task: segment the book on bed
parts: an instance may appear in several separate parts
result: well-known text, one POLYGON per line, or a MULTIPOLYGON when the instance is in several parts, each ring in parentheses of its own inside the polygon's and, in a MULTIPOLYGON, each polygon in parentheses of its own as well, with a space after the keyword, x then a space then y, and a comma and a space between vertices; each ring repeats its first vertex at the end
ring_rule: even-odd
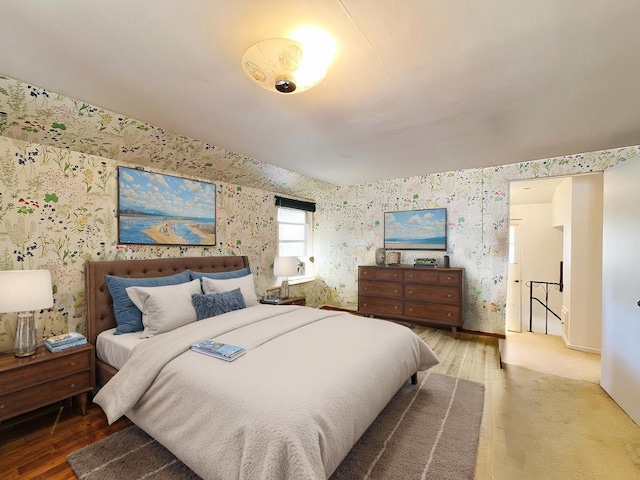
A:
POLYGON ((246 349, 243 347, 217 342, 211 339, 191 345, 191 350, 218 358, 228 361, 232 361, 247 352, 246 349))

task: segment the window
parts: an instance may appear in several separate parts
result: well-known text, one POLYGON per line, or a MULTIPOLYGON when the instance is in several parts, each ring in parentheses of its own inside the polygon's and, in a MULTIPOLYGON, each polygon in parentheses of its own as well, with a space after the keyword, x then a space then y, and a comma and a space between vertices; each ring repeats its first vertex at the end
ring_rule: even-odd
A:
POLYGON ((278 220, 278 256, 294 256, 299 258, 301 263, 299 267, 298 274, 295 278, 309 277, 313 277, 313 265, 310 259, 312 252, 312 237, 311 232, 312 212, 283 207, 278 207, 277 222, 278 220))

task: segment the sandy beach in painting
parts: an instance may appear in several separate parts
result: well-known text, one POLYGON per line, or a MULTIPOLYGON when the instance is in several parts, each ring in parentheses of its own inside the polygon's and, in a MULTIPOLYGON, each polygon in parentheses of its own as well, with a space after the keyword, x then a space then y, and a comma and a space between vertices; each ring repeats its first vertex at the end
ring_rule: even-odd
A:
MULTIPOLYGON (((184 222, 183 221, 177 220, 166 220, 148 229, 143 230, 144 233, 154 240, 153 241, 159 244, 185 244, 188 242, 185 239, 177 235, 173 230, 172 225, 184 222)), ((206 229, 199 228, 195 225, 188 225, 188 229, 202 239, 201 244, 215 244, 215 232, 210 232, 211 228, 209 227, 206 229)))
MULTIPOLYGON (((140 229, 137 231, 151 239, 154 244, 173 244, 180 245, 191 244, 214 245, 216 237, 214 224, 200 223, 195 221, 191 222, 183 219, 167 219, 154 222, 147 221, 148 228, 140 229), (181 226, 183 234, 186 229, 200 239, 200 242, 194 242, 194 238, 185 238, 176 232, 174 226, 181 226)), ((143 217, 133 216, 121 216, 122 223, 139 221, 143 217)), ((140 242, 143 243, 152 243, 150 242, 140 242)))

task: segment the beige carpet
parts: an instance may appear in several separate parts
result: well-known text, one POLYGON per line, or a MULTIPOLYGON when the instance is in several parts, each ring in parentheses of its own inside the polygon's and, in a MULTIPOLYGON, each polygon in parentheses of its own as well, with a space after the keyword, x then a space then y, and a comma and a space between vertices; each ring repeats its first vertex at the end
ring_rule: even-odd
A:
POLYGON ((528 332, 516 333, 507 331, 506 340, 501 340, 500 350, 502 362, 525 367, 532 370, 550 374, 554 374, 578 380, 583 380, 595 383, 600 383, 600 355, 569 349, 565 345, 560 336, 528 332))
POLYGON ((635 480, 640 479, 640 429, 596 383, 570 379, 538 372, 514 365, 504 364, 504 387, 506 391, 496 408, 499 413, 495 420, 504 433, 506 457, 493 478, 526 480, 531 479, 598 479, 635 480))
MULTIPOLYGON (((417 386, 406 383, 360 439, 330 479, 335 480, 366 478, 371 480, 440 479, 473 480, 476 454, 484 399, 484 386, 478 383, 434 373, 419 372, 417 386)), ((196 475, 187 468, 169 452, 139 429, 134 426, 71 454, 67 459, 78 478, 87 480, 172 479, 198 479, 196 475)))

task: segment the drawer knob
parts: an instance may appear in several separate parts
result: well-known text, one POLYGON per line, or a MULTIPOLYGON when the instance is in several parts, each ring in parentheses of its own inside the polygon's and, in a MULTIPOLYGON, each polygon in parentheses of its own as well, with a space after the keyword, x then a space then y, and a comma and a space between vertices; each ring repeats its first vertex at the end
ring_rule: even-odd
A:
POLYGON ((75 384, 73 382, 70 386, 70 388, 75 388, 75 384))
POLYGON ((450 294, 448 294, 447 297, 450 298, 453 296, 450 294))
POLYGON ((449 280, 451 280, 451 277, 449 276, 446 278, 449 280))
POLYGON ((409 293, 409 295, 412 295, 413 293, 414 292, 410 290, 409 293))
POLYGON ((0 404, 0 409, 4 409, 5 407, 5 405, 4 404, 0 404))
POLYGON ((73 360, 71 363, 70 361, 70 366, 75 366, 76 364, 75 360, 74 362, 73 360))
POLYGON ((393 308, 397 310, 398 308, 398 306, 393 306, 395 307, 393 308))
POLYGON ((365 290, 367 290, 369 288, 365 286, 364 289, 365 290))
POLYGON ((451 316, 452 316, 451 312, 450 312, 446 315, 450 317, 451 316))
POLYGON ((396 289, 395 288, 394 293, 398 293, 398 289, 396 289))

